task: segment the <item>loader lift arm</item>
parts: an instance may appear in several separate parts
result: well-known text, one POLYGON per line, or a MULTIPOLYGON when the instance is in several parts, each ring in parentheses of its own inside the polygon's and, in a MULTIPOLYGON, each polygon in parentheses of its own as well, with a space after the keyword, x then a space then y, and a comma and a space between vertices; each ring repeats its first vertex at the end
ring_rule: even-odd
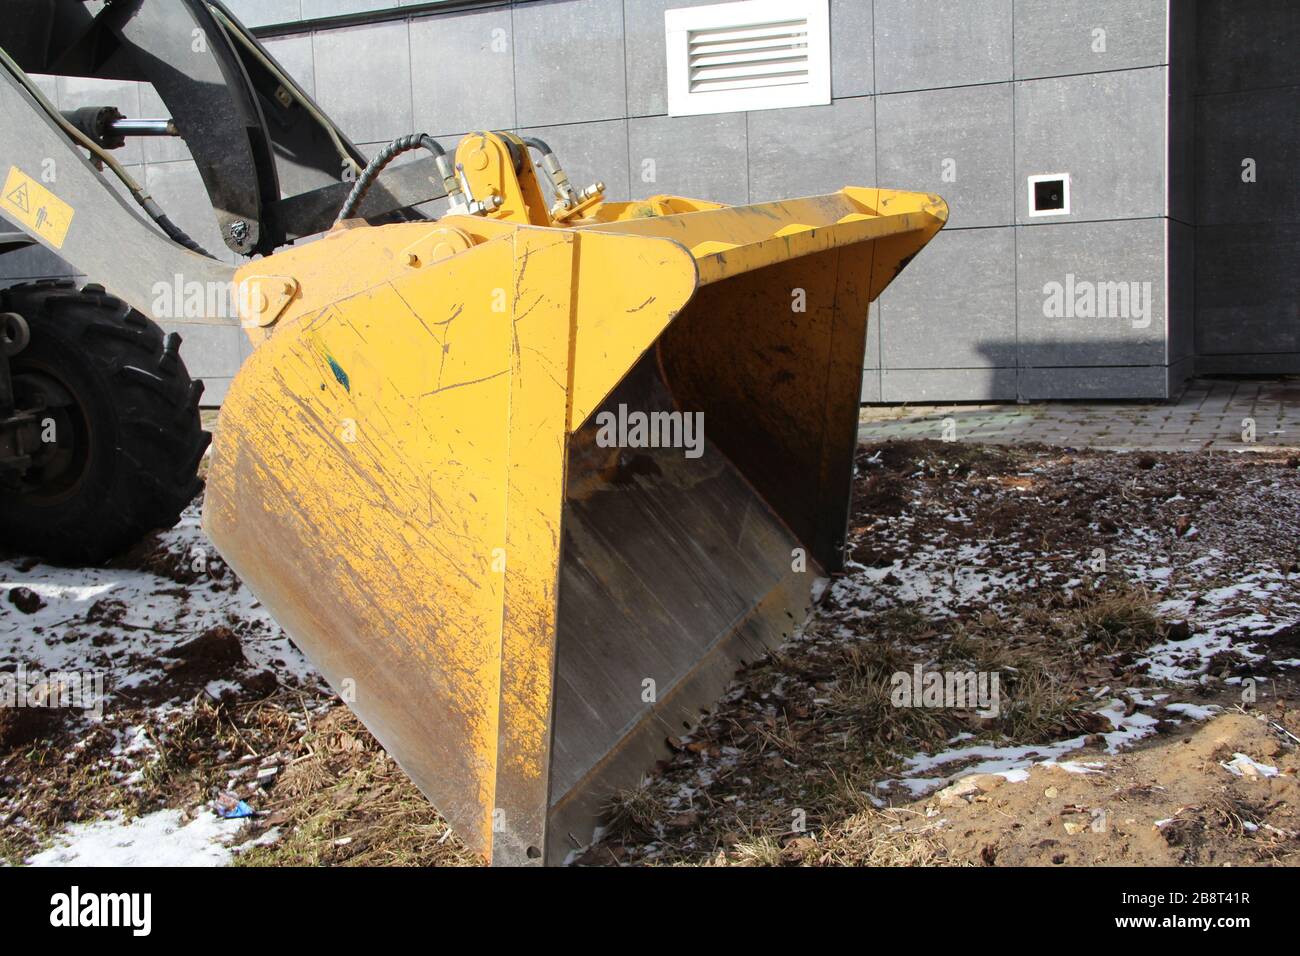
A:
MULTIPOLYGON (((221 3, 214 0, 117 0, 92 17, 80 0, 10 0, 0 32, 0 44, 25 72, 152 83, 199 170, 227 247, 240 255, 267 254, 294 240, 326 230, 367 159, 221 3), (32 24, 47 24, 45 32, 32 29, 32 24)), ((374 223, 424 218, 410 208, 445 195, 431 159, 389 171, 371 192, 360 214, 374 223)))

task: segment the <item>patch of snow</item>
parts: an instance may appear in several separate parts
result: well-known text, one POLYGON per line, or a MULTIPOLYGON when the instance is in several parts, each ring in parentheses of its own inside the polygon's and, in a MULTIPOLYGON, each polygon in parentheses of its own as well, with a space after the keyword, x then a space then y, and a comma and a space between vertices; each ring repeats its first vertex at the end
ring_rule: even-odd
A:
POLYGON ((951 778, 945 777, 917 778, 905 777, 892 780, 883 781, 877 784, 878 789, 888 789, 892 787, 897 787, 907 790, 913 798, 922 796, 932 790, 937 789, 949 783, 951 778))
POLYGON ((1217 705, 1199 705, 1188 703, 1174 703, 1166 706, 1167 711, 1181 715, 1191 720, 1198 721, 1206 720, 1221 712, 1222 708, 1217 705))
POLYGON ((56 839, 56 845, 24 861, 31 866, 137 867, 148 866, 181 867, 223 866, 229 862, 234 853, 227 845, 241 833, 243 825, 236 821, 226 821, 204 808, 189 823, 183 823, 180 810, 162 810, 124 822, 120 813, 114 812, 108 818, 87 824, 74 824, 56 839))
POLYGON ((1129 697, 1136 703, 1141 706, 1155 706, 1161 701, 1167 699, 1170 695, 1166 693, 1155 693, 1148 695, 1140 688, 1129 687, 1127 690, 1129 697))
MULTIPOLYGON (((1273 631, 1277 629, 1277 620, 1257 613, 1243 616, 1227 615, 1202 624, 1190 638, 1178 641, 1170 640, 1151 646, 1139 660, 1150 665, 1149 674, 1153 679, 1178 684, 1192 684, 1206 672, 1210 659, 1219 653, 1231 650, 1247 660, 1262 660, 1264 655, 1252 651, 1240 642, 1241 632, 1273 631)), ((1170 607, 1170 601, 1157 605, 1157 613, 1166 616, 1180 616, 1178 607, 1170 607)))
POLYGON ((1103 773, 1104 763, 1099 761, 1088 761, 1087 762, 1046 760, 1039 765, 1046 767, 1055 767, 1070 773, 1082 775, 1103 773))
MULTIPOLYGON (((201 574, 197 581, 187 585, 146 571, 104 567, 68 568, 38 563, 27 569, 27 562, 0 560, 0 665, 20 665, 33 672, 103 673, 108 694, 141 686, 160 676, 165 653, 217 625, 237 628, 245 657, 253 669, 272 669, 283 682, 315 683, 318 679, 315 669, 291 642, 256 598, 229 571, 219 578, 201 574), (7 598, 9 590, 22 586, 42 597, 46 604, 31 614, 23 614, 7 598), (87 613, 98 600, 120 601, 126 609, 121 621, 87 621, 87 613)), ((215 559, 216 551, 202 530, 198 508, 190 506, 176 527, 158 535, 159 543, 171 554, 184 555, 198 568, 215 559)))
POLYGON ((1095 712, 1106 717, 1111 723, 1114 730, 1103 734, 1107 752, 1113 754, 1154 732, 1159 719, 1139 712, 1124 716, 1128 705, 1123 701, 1116 699, 1107 707, 1095 712))
POLYGON ((845 608, 858 608, 858 616, 865 616, 872 611, 900 604, 915 604, 920 612, 931 618, 953 617, 957 609, 974 603, 986 604, 1000 594, 1023 586, 1026 572, 1020 569, 1002 573, 991 570, 992 556, 987 545, 966 543, 950 549, 926 547, 885 567, 869 567, 850 562, 851 573, 832 583, 831 597, 835 603, 845 608))
MULTIPOLYGON (((904 760, 905 771, 902 778, 877 782, 878 789, 903 788, 916 797, 949 783, 958 776, 985 774, 1001 775, 1010 780, 1021 780, 1034 765, 1061 766, 1078 773, 1098 772, 1092 769, 1098 764, 1062 762, 1061 757, 1082 748, 1088 738, 1084 735, 1046 745, 982 746, 953 748, 934 755, 915 755, 904 760), (963 764, 945 776, 934 776, 933 772, 957 763, 963 764)), ((1100 735, 1104 741, 1107 754, 1118 753, 1155 731, 1158 719, 1139 712, 1125 717, 1126 702, 1114 698, 1110 704, 1095 713, 1107 718, 1113 729, 1100 735)))

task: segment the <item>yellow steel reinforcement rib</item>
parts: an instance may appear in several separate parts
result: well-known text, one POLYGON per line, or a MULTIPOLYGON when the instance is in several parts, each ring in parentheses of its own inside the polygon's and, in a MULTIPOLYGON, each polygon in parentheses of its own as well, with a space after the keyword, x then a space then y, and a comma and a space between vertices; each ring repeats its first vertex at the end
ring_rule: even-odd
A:
MULTIPOLYGON (((937 195, 850 187, 839 192, 823 196, 665 216, 604 222, 584 227, 588 230, 669 238, 684 245, 699 262, 701 284, 705 285, 776 263, 838 247, 906 234, 924 238, 913 251, 913 255, 947 221, 947 206, 937 195)), ((882 289, 873 287, 872 299, 882 289)), ((885 284, 895 273, 889 272, 885 284)))
MULTIPOLYGON (((374 227, 355 225, 243 267, 238 278, 287 290, 274 315, 248 324, 257 347, 233 382, 221 412, 205 498, 204 525, 223 555, 471 848, 498 862, 541 861, 547 854, 557 617, 570 438, 662 337, 699 288, 842 247, 873 244, 863 282, 841 305, 864 308, 943 224, 947 211, 936 197, 874 189, 849 189, 827 196, 733 208, 663 196, 647 204, 608 204, 575 227, 562 229, 472 217, 374 227)), ((765 282, 788 301, 782 270, 767 270, 765 282)))

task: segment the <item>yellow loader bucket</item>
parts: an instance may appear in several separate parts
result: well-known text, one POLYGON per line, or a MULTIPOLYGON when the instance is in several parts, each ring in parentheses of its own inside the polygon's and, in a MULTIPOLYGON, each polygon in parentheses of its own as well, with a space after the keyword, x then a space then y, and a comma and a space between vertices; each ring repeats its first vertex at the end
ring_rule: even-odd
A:
POLYGON ((221 413, 204 507, 204 526, 225 558, 470 847, 495 864, 558 863, 591 841, 609 798, 638 779, 723 691, 736 670, 792 634, 841 562, 849 507, 868 305, 944 223, 947 209, 936 196, 851 187, 832 195, 731 208, 674 199, 603 207, 602 220, 564 229, 461 215, 430 222, 339 228, 317 242, 249 264, 240 278, 266 293, 255 350, 233 382, 221 413))

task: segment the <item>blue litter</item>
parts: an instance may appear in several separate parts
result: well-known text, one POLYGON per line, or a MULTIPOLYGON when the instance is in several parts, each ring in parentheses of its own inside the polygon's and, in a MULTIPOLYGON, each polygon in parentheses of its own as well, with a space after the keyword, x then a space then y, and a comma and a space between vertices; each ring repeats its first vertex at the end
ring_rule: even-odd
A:
POLYGON ((244 801, 240 800, 234 808, 222 811, 222 817, 229 819, 234 819, 252 816, 254 813, 253 809, 244 801))
POLYGON ((233 794, 224 794, 215 800, 215 810, 222 817, 226 819, 239 819, 253 816, 255 812, 251 806, 244 801, 235 798, 233 794))

